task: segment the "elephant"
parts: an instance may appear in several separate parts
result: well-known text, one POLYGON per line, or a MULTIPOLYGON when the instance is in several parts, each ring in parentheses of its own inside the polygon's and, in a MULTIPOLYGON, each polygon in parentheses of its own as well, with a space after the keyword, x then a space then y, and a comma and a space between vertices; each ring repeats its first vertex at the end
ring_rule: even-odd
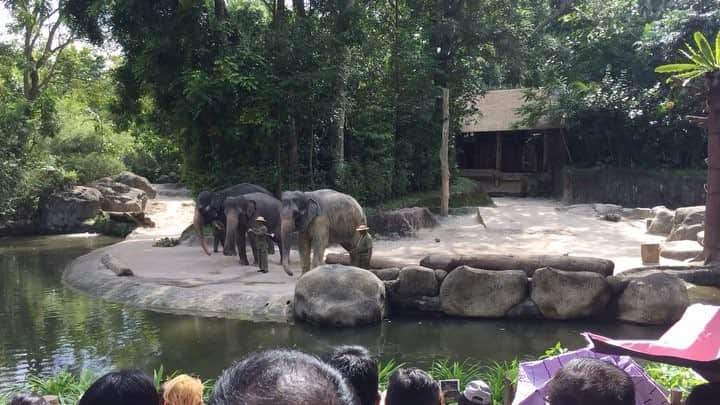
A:
MULTIPOLYGON (((227 255, 234 255, 237 247, 241 265, 249 265, 246 253, 246 234, 249 228, 253 226, 257 217, 261 216, 265 218, 268 232, 275 235, 273 241, 278 244, 281 256, 281 264, 283 257, 283 246, 281 238, 281 228, 280 213, 282 206, 281 201, 264 193, 252 193, 228 198, 224 201, 224 210, 226 217, 226 242, 224 249, 227 255)), ((254 244, 251 243, 254 259, 257 263, 258 257, 254 244)))
POLYGON ((289 237, 292 232, 298 232, 298 243, 302 264, 302 273, 309 271, 311 267, 311 248, 312 250, 312 268, 324 263, 324 251, 331 242, 339 244, 349 251, 353 248, 354 239, 357 227, 366 224, 366 217, 361 206, 352 196, 329 189, 322 189, 310 192, 287 191, 282 194, 281 227, 281 238, 284 251, 282 264, 286 272, 290 275, 289 264, 289 237))
MULTIPOLYGON (((203 191, 198 194, 193 222, 194 227, 200 239, 202 249, 207 255, 211 254, 208 249, 204 236, 203 228, 207 224, 214 224, 213 228, 224 227, 226 219, 224 212, 224 203, 226 198, 236 196, 252 193, 263 193, 272 196, 272 193, 260 186, 248 183, 242 183, 216 192, 210 191, 203 191)), ((218 243, 222 243, 224 249, 225 243, 219 241, 216 234, 214 247, 217 248, 218 243)))

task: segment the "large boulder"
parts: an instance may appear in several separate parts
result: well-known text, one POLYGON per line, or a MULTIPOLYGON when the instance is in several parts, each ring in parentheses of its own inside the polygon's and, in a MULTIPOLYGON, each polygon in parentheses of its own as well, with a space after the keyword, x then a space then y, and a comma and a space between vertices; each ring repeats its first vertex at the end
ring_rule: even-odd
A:
POLYGON ((438 296, 439 284, 434 270, 432 269, 420 266, 409 266, 400 270, 396 291, 399 296, 406 297, 429 296, 438 296))
POLYGON ((439 226, 439 222, 427 208, 414 207, 412 208, 406 208, 390 211, 380 211, 374 214, 368 216, 367 221, 372 232, 384 235, 396 234, 402 237, 413 236, 419 229, 439 226))
POLYGON ((662 325, 671 324, 680 319, 689 304, 689 299, 685 283, 679 278, 669 274, 657 272, 641 277, 633 277, 618 299, 618 318, 622 320, 641 324, 662 325))
POLYGON ((536 270, 532 278, 531 297, 545 317, 551 319, 574 319, 587 317, 595 315, 605 309, 610 300, 612 291, 604 276, 590 272, 568 272, 548 267, 536 270))
POLYGON ((137 189, 143 190, 146 194, 149 199, 153 199, 157 197, 157 192, 148 180, 148 179, 142 176, 137 175, 131 172, 124 172, 120 174, 113 177, 114 181, 118 182, 137 189))
POLYGON ((684 240, 691 240, 696 241, 698 233, 704 230, 705 206, 694 206, 692 207, 685 207, 679 208, 675 211, 675 215, 673 221, 673 227, 667 240, 671 241, 684 240))
POLYGON ((354 267, 341 265, 322 265, 304 274, 298 281, 295 288, 294 311, 296 318, 313 324, 340 327, 349 327, 380 322, 386 314, 386 292, 384 283, 372 273, 366 270, 354 267))
POLYGON ((40 201, 40 227, 41 231, 54 233, 61 232, 71 232, 80 230, 83 222, 96 216, 99 212, 101 208, 101 201, 102 195, 97 189, 89 187, 76 186, 69 190, 58 192, 42 197, 40 201))
POLYGON ((688 240, 677 240, 679 241, 666 242, 661 245, 660 255, 664 258, 681 261, 684 261, 696 258, 703 252, 703 246, 698 243, 699 242, 688 240))
POLYGON ((655 214, 648 228, 647 232, 651 234, 663 235, 667 235, 672 231, 673 225, 674 212, 670 210, 663 206, 658 207, 654 207, 653 210, 655 214))
POLYGON ((125 212, 140 212, 144 211, 148 199, 146 193, 142 190, 115 181, 110 178, 103 178, 91 183, 91 186, 99 190, 102 195, 101 207, 104 211, 125 212))
POLYGON ((497 271, 492 271, 477 269, 466 266, 461 266, 448 274, 444 280, 440 289, 440 299, 442 311, 448 315, 470 317, 503 317, 512 308, 523 301, 527 296, 527 277, 525 272, 519 270, 497 271))

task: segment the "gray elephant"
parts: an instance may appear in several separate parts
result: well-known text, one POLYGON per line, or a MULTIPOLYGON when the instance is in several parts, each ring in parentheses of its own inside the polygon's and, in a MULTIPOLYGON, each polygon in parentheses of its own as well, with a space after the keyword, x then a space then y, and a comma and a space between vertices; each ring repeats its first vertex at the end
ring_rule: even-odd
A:
POLYGON ((366 223, 366 217, 361 206, 352 196, 328 189, 309 192, 292 191, 283 193, 282 197, 281 224, 281 232, 284 251, 282 264, 286 272, 290 275, 289 264, 289 237, 292 232, 298 232, 298 245, 302 263, 302 273, 306 272, 315 267, 324 263, 324 252, 328 245, 336 243, 341 245, 349 252, 353 247, 353 240, 357 227, 366 223))
POLYGON ((263 193, 272 196, 271 192, 260 186, 248 183, 242 183, 216 192, 210 191, 203 191, 198 195, 195 210, 193 223, 201 242, 201 247, 206 254, 210 255, 204 236, 203 229, 206 224, 213 224, 215 239, 214 244, 214 248, 217 253, 217 244, 221 243, 225 246, 224 242, 219 240, 217 229, 224 231, 225 224, 226 220, 224 210, 224 203, 226 198, 252 193, 263 193))
MULTIPOLYGON (((283 261, 283 246, 281 238, 281 225, 280 214, 282 203, 278 199, 263 193, 252 193, 229 198, 225 199, 224 208, 227 230, 225 239, 224 254, 233 256, 237 247, 241 265, 249 265, 246 252, 246 235, 249 228, 253 226, 257 217, 261 216, 265 218, 268 232, 275 235, 273 241, 277 244, 283 261)), ((254 244, 251 244, 254 259, 257 264, 258 256, 254 244)))

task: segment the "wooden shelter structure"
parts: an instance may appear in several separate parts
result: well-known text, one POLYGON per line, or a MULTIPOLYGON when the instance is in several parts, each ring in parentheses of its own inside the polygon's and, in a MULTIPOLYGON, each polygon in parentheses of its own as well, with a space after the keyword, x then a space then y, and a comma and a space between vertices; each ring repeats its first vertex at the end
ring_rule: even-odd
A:
POLYGON ((473 101, 476 112, 462 119, 460 133, 455 139, 456 159, 461 175, 479 181, 491 195, 535 195, 553 192, 553 185, 559 183, 558 178, 567 158, 567 148, 564 138, 562 126, 547 119, 541 119, 533 127, 521 125, 521 117, 518 110, 525 102, 525 89, 491 90, 473 101))

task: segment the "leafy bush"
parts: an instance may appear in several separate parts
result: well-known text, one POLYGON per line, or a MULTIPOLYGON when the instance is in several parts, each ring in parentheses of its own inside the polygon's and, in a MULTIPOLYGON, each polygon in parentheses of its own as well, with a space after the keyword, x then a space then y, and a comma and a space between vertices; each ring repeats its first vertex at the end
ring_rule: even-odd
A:
POLYGON ((94 180, 104 177, 116 175, 126 170, 125 166, 121 160, 113 156, 97 152, 93 152, 86 155, 77 155, 67 159, 64 166, 77 172, 78 179, 81 184, 86 184, 94 180))
POLYGON ((678 390, 682 392, 686 397, 694 386, 704 383, 705 381, 697 376, 691 369, 667 364, 652 362, 648 362, 643 367, 647 374, 660 385, 669 390, 678 390))

